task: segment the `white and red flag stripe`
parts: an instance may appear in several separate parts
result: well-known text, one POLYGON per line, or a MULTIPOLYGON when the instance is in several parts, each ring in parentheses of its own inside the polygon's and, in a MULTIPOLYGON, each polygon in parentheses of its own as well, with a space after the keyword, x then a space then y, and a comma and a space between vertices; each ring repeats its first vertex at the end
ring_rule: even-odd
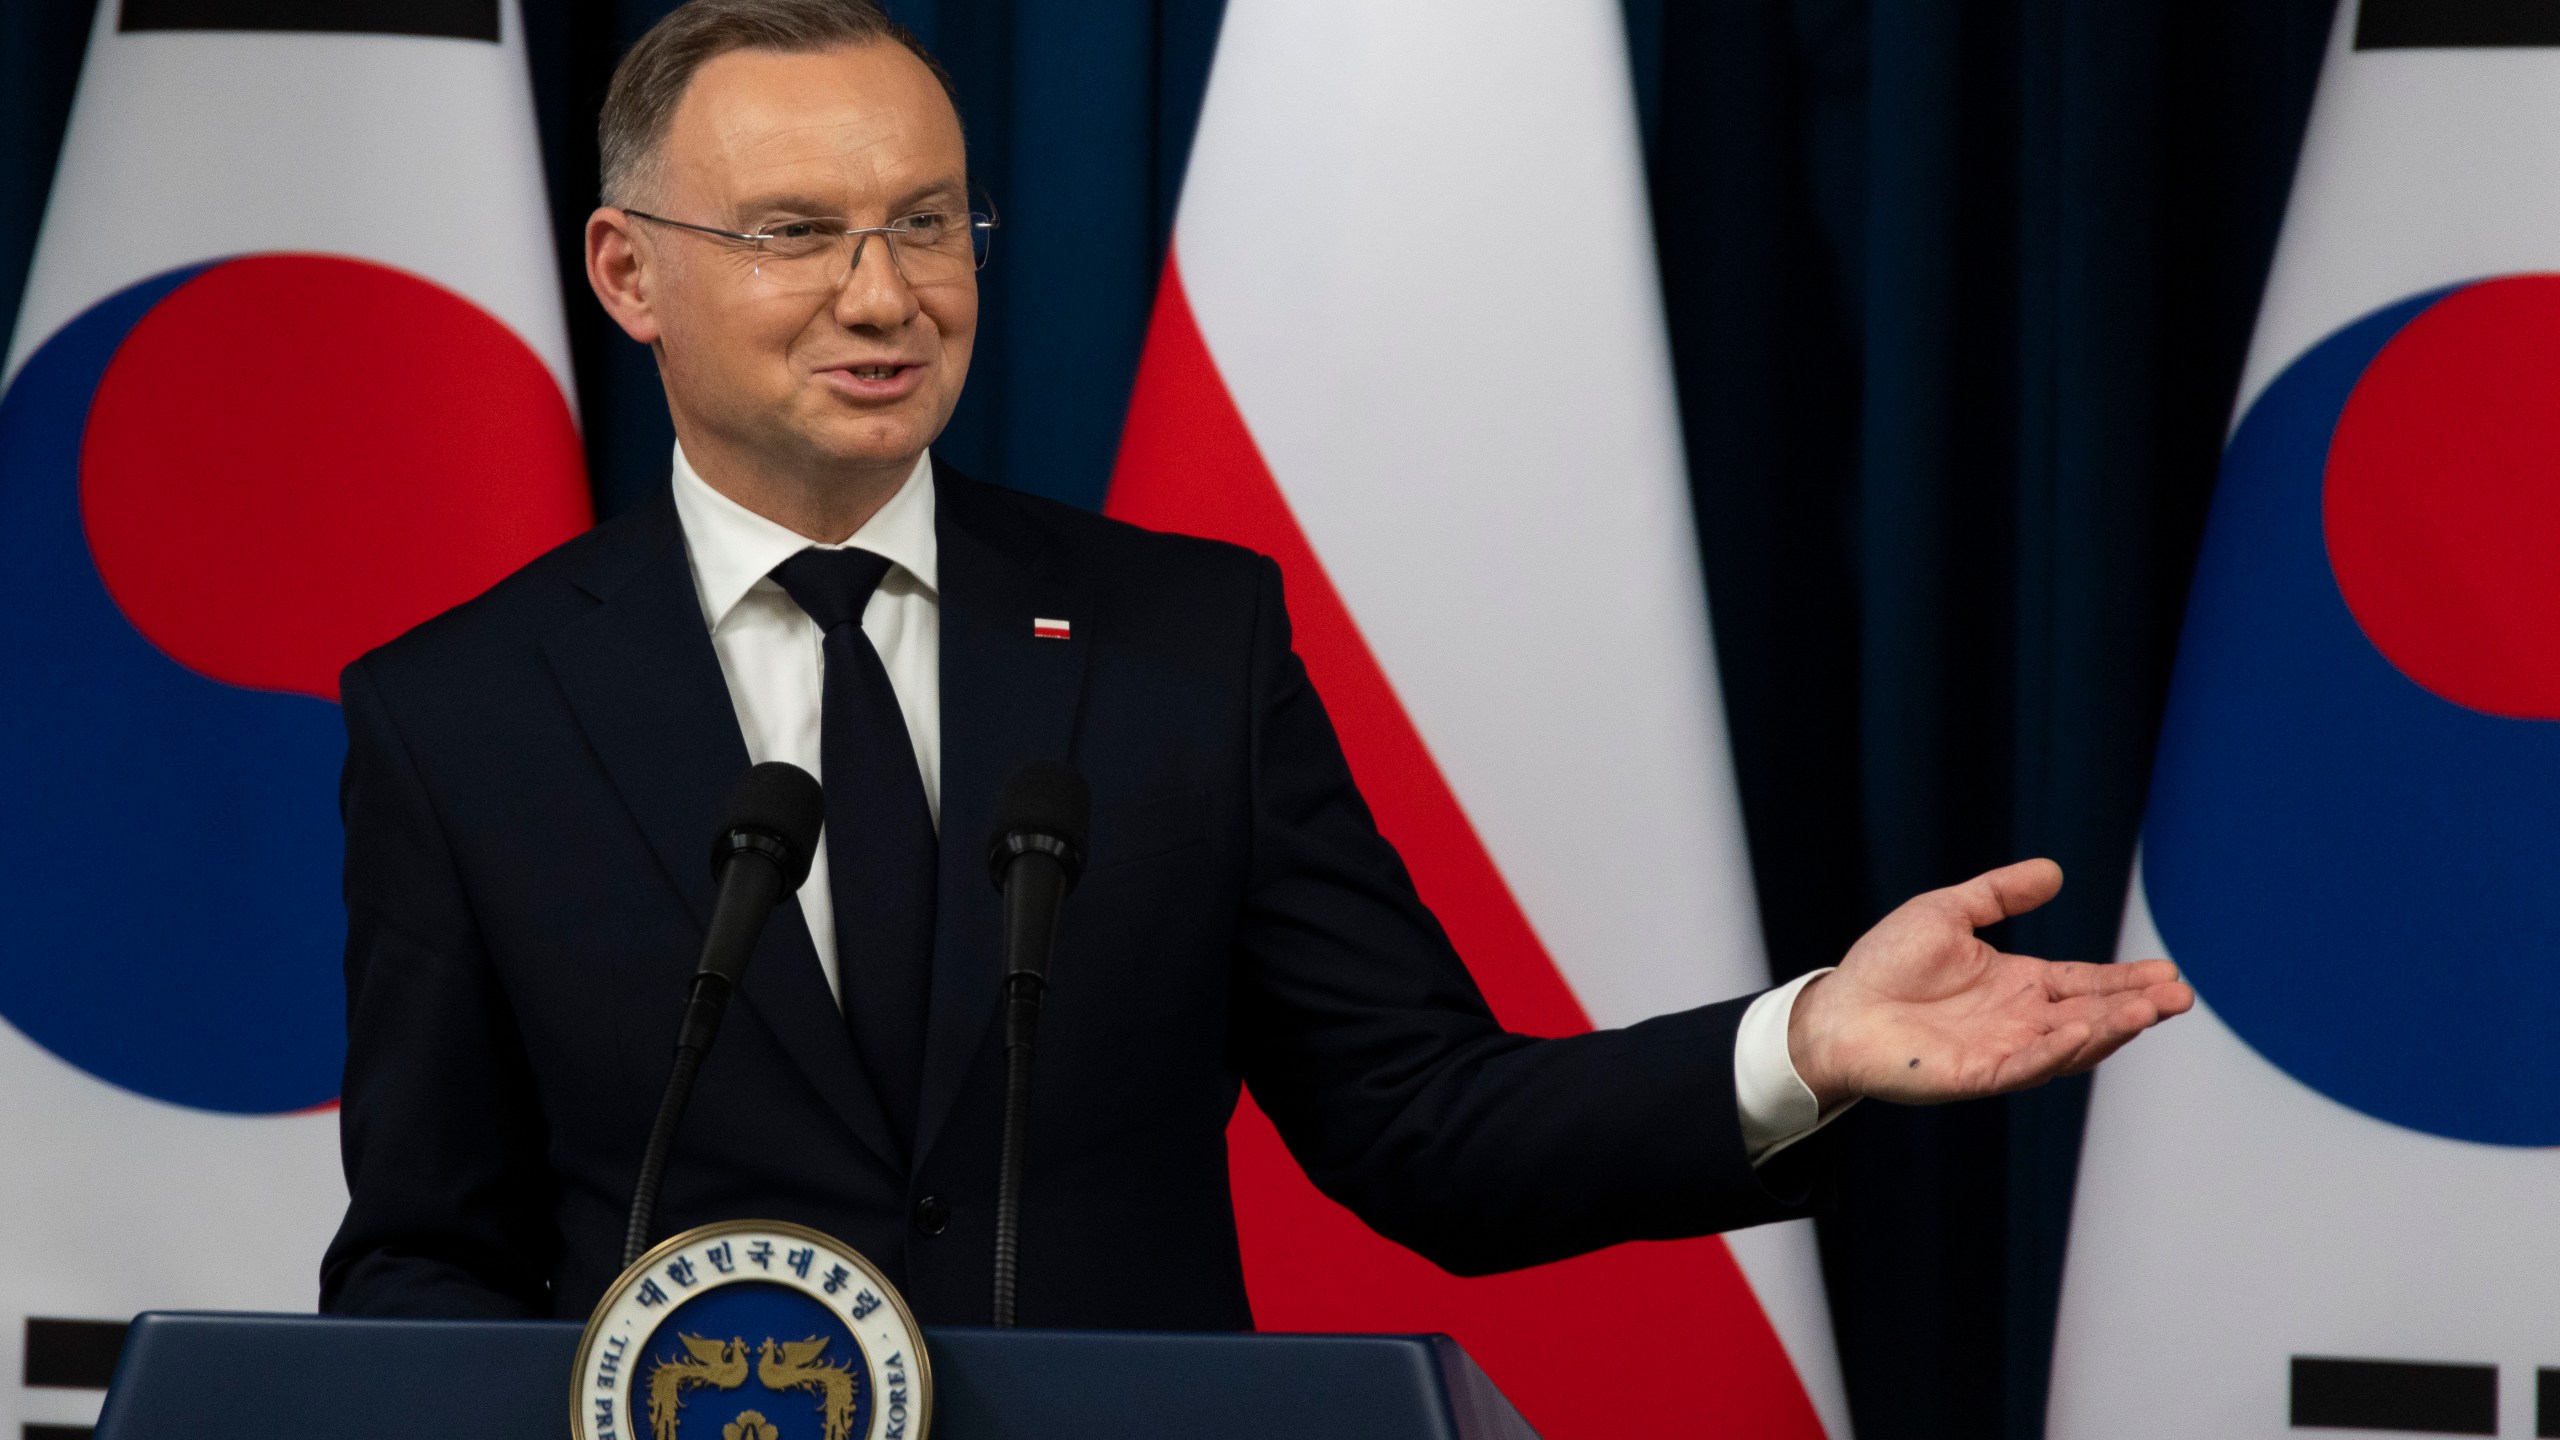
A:
MULTIPOLYGON (((1480 0, 1230 0, 1109 508, 1138 523, 1235 540, 1276 557, 1286 573, 1298 649, 1326 700, 1365 796, 1508 1027, 1568 1034, 1740 994, 1768 983, 1714 669, 1650 239, 1621 20, 1613 0, 1487 6, 1480 0)), ((1314 1191, 1249 1102, 1230 1137, 1248 1283, 1266 1329, 1445 1330, 1461 1339, 1549 1439, 1700 1432, 1847 1439, 1848 1422, 1808 1223, 1675 1244, 1633 1245, 1512 1275, 1460 1281, 1380 1238, 1314 1191)))

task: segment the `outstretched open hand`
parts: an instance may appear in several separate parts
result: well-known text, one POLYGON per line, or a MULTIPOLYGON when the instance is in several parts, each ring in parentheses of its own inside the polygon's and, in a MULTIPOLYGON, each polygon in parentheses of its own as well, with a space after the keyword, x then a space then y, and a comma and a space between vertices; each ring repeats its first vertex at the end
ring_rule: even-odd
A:
POLYGON ((2091 1068, 2145 1029, 2194 1005, 2194 994, 2165 959, 2116 964, 2058 963, 1998 951, 1975 935, 1975 929, 2036 909, 2058 893, 2063 879, 2058 865, 2039 858, 2006 866, 1959 885, 1918 895, 1888 915, 1853 946, 1838 968, 1799 993, 1790 1019, 1789 1050, 1797 1070, 1825 1110, 1859 1096, 1905 1103, 1931 1103, 2016 1091, 2091 1068))

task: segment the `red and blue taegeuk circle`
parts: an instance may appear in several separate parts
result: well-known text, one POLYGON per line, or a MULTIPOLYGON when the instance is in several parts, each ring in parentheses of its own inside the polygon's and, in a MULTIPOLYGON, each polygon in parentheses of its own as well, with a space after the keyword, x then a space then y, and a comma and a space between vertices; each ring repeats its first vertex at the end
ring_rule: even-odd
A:
POLYGON ((2560 413, 2560 275, 2533 274, 2474 281, 2399 301, 2338 330, 2295 360, 2254 401, 2228 444, 2189 606, 2144 829, 2145 890, 2166 946, 2222 1020, 2296 1081, 2365 1114, 2437 1136, 2522 1147, 2560 1144, 2560 413))
POLYGON ((518 335, 462 296, 406 272, 340 255, 266 254, 219 260, 153 277, 102 300, 44 341, 0 396, 0 905, 0 1015, 59 1058, 130 1091, 207 1110, 270 1114, 327 1105, 337 1093, 345 1045, 337 776, 344 752, 336 673, 357 654, 475 593, 590 522, 577 434, 557 381, 518 335))

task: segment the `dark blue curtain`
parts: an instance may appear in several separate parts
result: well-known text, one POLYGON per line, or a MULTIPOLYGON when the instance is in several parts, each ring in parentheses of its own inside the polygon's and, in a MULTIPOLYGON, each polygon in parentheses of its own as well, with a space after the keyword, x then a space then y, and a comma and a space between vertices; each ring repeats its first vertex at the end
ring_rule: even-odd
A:
POLYGON ((0 4, 0 315, 13 327, 86 42, 92 8, 86 0, 32 0, 19 4, 0 4))
MULTIPOLYGON (((2071 877, 2061 901, 2008 927, 2007 944, 2052 956, 2111 955, 2187 573, 2330 16, 2331 0, 1794 0, 1695 0, 1663 8, 1651 87, 1653 196, 1700 528, 1764 919, 1782 974, 1830 963, 1863 926, 1905 896, 2026 854, 2054 855, 2071 877)), ((1852 1115, 1838 1197, 1821 1225, 1826 1271, 1861 1440, 2039 1435, 2086 1083, 2006 1099, 1925 1111, 1869 1106, 1852 1115)))
MULTIPOLYGON (((1823 965, 1899 898, 2021 854, 2055 854, 2073 875, 2065 898, 2006 938, 2040 953, 2095 958, 2111 951, 2188 564, 2329 18, 2330 0, 1625 0, 1701 534, 1762 906, 1780 971, 1823 965)), ((1101 499, 1221 12, 1221 0, 891 0, 955 73, 977 173, 1002 213, 975 373, 944 448, 973 473, 1084 504, 1101 499)), ((2085 1087, 2064 1084, 2027 1097, 1928 1111, 1866 1107, 1852 1116, 1823 1250, 1857 1424, 1864 1440, 2037 1436, 2085 1087)), ((622 510, 663 479, 671 437, 650 360, 588 304, 576 247, 595 184, 594 115, 614 59, 672 0, 523 0, 592 471, 602 512, 622 510)), ((13 316, 89 20, 90 0, 0 3, 0 315, 13 316)))

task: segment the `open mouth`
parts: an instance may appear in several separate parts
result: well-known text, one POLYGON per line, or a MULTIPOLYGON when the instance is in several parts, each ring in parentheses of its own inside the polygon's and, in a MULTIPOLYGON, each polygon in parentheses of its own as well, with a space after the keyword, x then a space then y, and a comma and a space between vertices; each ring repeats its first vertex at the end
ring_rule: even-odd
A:
POLYGON ((921 382, 921 364, 891 361, 854 364, 829 367, 821 373, 822 381, 841 393, 853 398, 875 401, 899 400, 914 392, 921 382))

